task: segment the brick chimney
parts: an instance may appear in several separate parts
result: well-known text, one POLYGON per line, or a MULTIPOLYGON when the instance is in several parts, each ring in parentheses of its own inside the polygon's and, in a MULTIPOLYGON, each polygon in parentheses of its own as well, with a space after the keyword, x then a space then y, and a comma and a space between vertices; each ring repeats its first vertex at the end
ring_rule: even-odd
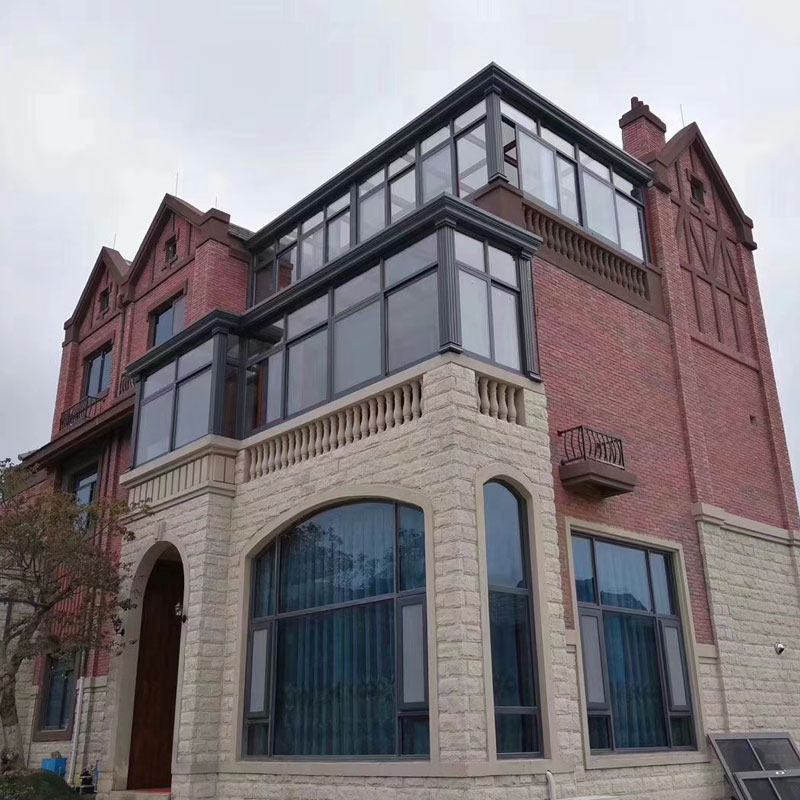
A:
POLYGON ((648 156, 657 153, 664 147, 666 139, 666 124, 650 110, 649 106, 636 97, 631 97, 631 109, 620 118, 619 125, 622 130, 623 149, 642 161, 648 161, 648 156))

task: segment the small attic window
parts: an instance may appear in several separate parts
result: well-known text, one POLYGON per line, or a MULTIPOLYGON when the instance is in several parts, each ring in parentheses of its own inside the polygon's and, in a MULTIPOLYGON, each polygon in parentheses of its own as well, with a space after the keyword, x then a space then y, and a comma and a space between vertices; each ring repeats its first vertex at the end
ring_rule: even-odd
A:
POLYGON ((699 178, 692 177, 690 180, 692 200, 699 205, 705 205, 705 190, 703 182, 699 178))
POLYGON ((173 236, 166 242, 165 246, 166 262, 171 263, 177 259, 177 236, 173 236))
POLYGON ((104 289, 99 296, 99 300, 100 310, 102 314, 108 311, 110 303, 110 294, 109 289, 104 289))

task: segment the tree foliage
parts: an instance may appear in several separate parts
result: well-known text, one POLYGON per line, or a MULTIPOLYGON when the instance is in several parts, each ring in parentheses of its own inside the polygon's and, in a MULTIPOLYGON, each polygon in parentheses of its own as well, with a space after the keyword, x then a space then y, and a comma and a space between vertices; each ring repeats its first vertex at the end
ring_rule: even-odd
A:
POLYGON ((15 698, 16 676, 23 662, 42 653, 68 656, 82 650, 108 649, 115 643, 114 623, 128 604, 121 593, 125 572, 119 558, 120 542, 133 538, 121 519, 129 510, 125 504, 115 499, 100 499, 88 506, 80 505, 71 493, 53 490, 30 472, 6 460, 0 462, 0 609, 2 628, 0 639, 0 715, 6 735, 6 746, 21 751, 15 698), (9 740, 9 733, 15 726, 18 732, 9 740))

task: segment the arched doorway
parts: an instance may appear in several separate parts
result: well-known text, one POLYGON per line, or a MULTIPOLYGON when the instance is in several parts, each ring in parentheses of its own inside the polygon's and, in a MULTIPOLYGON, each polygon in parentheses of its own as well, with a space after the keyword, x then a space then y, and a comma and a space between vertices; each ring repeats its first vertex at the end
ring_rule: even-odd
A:
POLYGON ((178 608, 183 601, 184 579, 182 564, 177 550, 170 546, 157 560, 150 574, 143 597, 142 606, 127 785, 127 789, 169 789, 171 782, 172 751, 182 624, 178 608))

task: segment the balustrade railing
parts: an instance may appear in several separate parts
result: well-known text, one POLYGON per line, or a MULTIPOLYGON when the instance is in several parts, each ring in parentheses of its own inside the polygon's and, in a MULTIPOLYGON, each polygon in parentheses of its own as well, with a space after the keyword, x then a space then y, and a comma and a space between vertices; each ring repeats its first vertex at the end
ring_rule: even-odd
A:
POLYGON ((63 412, 60 417, 59 430, 63 430, 80 422, 93 418, 101 407, 103 398, 87 395, 74 405, 63 412))
POLYGON ((606 463, 625 469, 623 446, 621 439, 585 426, 579 426, 557 432, 562 441, 564 456, 561 461, 562 465, 581 460, 592 460, 606 463))
POLYGON ((339 449, 352 442, 368 438, 384 431, 407 424, 420 417, 422 413, 422 401, 421 380, 414 379, 327 415, 253 444, 246 448, 245 474, 247 479, 252 480, 286 468, 324 453, 339 449))
POLYGON ((477 376, 477 384, 478 406, 480 413, 511 423, 517 423, 522 424, 520 409, 518 405, 522 398, 522 389, 512 384, 496 379, 483 376, 477 376))
POLYGON ((132 377, 125 372, 121 377, 119 381, 118 388, 118 395, 120 396, 125 394, 132 390, 134 386, 134 382, 132 377))

